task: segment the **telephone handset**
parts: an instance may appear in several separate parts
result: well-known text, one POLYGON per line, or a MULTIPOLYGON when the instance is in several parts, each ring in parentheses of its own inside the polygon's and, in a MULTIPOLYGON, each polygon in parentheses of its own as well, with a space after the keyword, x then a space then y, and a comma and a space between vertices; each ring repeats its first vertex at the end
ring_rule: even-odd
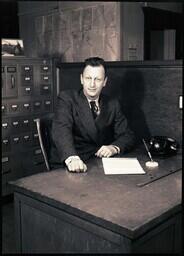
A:
POLYGON ((163 136, 153 136, 149 141, 149 151, 150 151, 152 155, 159 156, 167 157, 168 156, 175 155, 177 152, 179 148, 179 144, 178 143, 175 139, 169 137, 163 136))

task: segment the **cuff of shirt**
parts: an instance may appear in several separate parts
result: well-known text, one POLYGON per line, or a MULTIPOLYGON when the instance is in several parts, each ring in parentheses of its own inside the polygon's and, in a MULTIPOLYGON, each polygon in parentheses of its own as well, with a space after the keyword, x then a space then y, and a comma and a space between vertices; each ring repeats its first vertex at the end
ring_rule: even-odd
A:
POLYGON ((120 148, 118 146, 114 145, 112 145, 116 150, 118 155, 120 152, 120 148))
POLYGON ((80 160, 80 157, 76 155, 72 156, 70 156, 65 160, 65 164, 68 165, 73 159, 77 159, 80 160))

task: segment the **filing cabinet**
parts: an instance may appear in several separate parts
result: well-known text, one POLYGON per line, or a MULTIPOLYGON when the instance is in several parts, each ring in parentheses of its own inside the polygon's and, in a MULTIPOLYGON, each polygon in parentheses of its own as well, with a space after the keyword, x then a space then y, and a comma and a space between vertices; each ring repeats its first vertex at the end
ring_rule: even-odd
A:
POLYGON ((2 103, 1 107, 2 119, 2 196, 12 193, 11 188, 7 183, 11 180, 16 179, 39 172, 45 171, 46 169, 40 147, 38 135, 34 119, 49 115, 53 113, 54 105, 54 90, 52 60, 39 58, 15 57, 3 56, 2 59, 2 103))

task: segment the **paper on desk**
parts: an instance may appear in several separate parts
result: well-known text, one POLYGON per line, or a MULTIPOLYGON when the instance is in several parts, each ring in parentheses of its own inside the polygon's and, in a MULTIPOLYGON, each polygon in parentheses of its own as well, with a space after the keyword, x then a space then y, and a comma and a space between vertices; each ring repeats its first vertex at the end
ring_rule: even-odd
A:
POLYGON ((108 175, 109 174, 144 174, 145 172, 141 166, 137 158, 102 158, 103 167, 104 169, 104 173, 108 175))

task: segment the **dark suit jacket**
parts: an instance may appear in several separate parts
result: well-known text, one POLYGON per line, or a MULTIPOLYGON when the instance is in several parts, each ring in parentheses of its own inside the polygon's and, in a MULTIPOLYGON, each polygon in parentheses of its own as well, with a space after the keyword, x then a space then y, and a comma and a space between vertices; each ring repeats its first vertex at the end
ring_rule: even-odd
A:
POLYGON ((128 127, 126 118, 121 111, 120 105, 117 100, 108 98, 107 96, 101 94, 99 101, 100 109, 100 114, 94 121, 87 99, 83 93, 83 90, 67 90, 60 93, 58 97, 58 104, 52 126, 52 137, 57 149, 52 151, 52 156, 53 162, 62 162, 71 155, 79 155, 82 160, 86 160, 93 156, 102 145, 107 145, 112 144, 118 146, 122 152, 129 150, 132 146, 134 141, 134 136, 128 127))

